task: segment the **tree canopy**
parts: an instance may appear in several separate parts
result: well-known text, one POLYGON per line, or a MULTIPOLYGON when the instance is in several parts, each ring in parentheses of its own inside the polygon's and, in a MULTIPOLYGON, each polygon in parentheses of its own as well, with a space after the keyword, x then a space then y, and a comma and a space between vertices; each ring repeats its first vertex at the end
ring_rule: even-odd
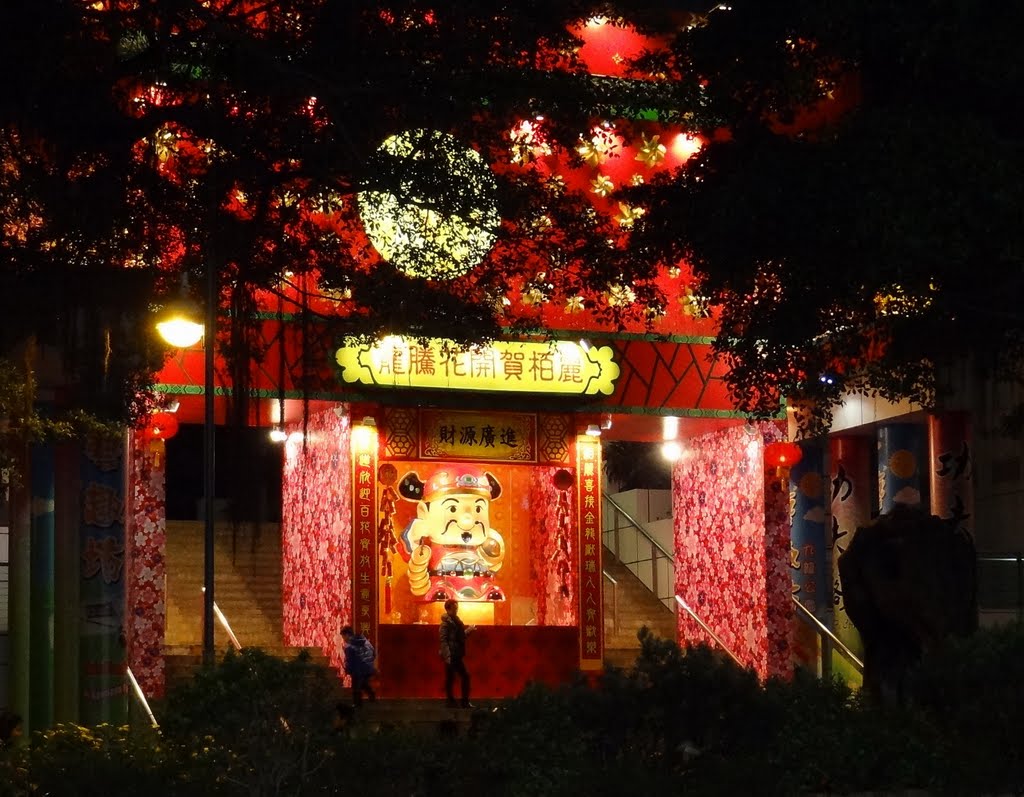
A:
MULTIPOLYGON (((739 53, 734 70, 746 69, 754 99, 734 93, 739 102, 724 117, 733 135, 712 141, 671 181, 638 189, 636 201, 652 206, 637 234, 656 258, 688 258, 711 301, 721 305, 719 351, 732 362, 730 382, 740 407, 758 413, 770 412, 778 395, 818 402, 809 430, 828 426, 828 408, 845 390, 933 404, 945 389, 942 367, 969 355, 990 374, 1017 375, 1023 321, 1017 301, 1024 287, 1022 205, 1024 190, 1021 132, 1011 119, 1022 90, 1020 61, 1013 35, 1024 13, 1013 3, 994 8, 957 0, 905 3, 890 0, 826 3, 733 3, 732 11, 677 39, 671 58, 678 64, 706 63, 706 54, 739 53), (772 108, 764 77, 789 72, 791 65, 745 60, 761 46, 778 55, 782 46, 812 50, 812 75, 836 98, 845 97, 841 114, 820 114, 813 125, 787 119, 772 108), (776 16, 776 27, 761 25, 760 14, 776 16)), ((709 94, 719 85, 718 74, 707 72, 709 94)))
POLYGON ((538 314, 505 311, 510 300, 575 302, 607 324, 650 323, 666 312, 665 272, 684 267, 721 328, 716 349, 732 364, 730 383, 739 407, 754 414, 774 414, 781 396, 834 401, 845 388, 932 401, 935 364, 966 350, 1005 355, 1019 342, 1021 139, 1007 112, 1023 87, 1012 35, 1019 11, 956 0, 909 4, 886 0, 743 0, 695 10, 672 0, 625 3, 561 0, 517 3, 332 0, 9 0, 0 11, 0 61, 7 85, 0 97, 0 278, 6 319, 2 350, 29 337, 61 343, 74 354, 83 404, 128 414, 162 356, 149 331, 151 307, 216 268, 238 358, 258 357, 244 326, 268 295, 288 293, 310 276, 333 310, 323 318, 330 335, 395 332, 478 340, 540 324, 538 314), (682 168, 604 191, 622 213, 596 213, 588 191, 565 185, 543 162, 553 156, 577 166, 591 155, 585 135, 606 119, 637 133, 651 119, 678 126, 704 145, 682 168), (650 46, 626 60, 619 80, 589 74, 579 55, 587 20, 642 32, 650 46))

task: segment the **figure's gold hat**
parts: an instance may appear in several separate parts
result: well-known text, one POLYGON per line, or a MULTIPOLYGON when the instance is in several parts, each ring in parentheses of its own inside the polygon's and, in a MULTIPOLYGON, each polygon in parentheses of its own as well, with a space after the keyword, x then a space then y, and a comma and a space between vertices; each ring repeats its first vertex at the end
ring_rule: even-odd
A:
POLYGON ((475 468, 467 467, 456 470, 445 469, 435 472, 431 478, 424 484, 423 500, 429 503, 447 495, 467 494, 476 495, 489 499, 497 497, 492 482, 487 473, 475 468))

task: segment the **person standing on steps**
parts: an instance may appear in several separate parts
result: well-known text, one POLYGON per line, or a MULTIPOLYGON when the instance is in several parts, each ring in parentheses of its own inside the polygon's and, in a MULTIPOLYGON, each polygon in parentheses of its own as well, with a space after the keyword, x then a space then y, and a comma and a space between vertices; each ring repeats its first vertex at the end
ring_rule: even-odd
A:
POLYGON ((475 626, 466 626, 458 616, 458 602, 452 598, 444 603, 445 613, 441 618, 440 631, 440 655, 445 664, 445 688, 448 707, 456 707, 453 688, 456 674, 461 677, 461 707, 471 709, 470 697, 470 677, 464 662, 467 635, 475 630, 475 626))
POLYGON ((356 634, 351 626, 344 626, 341 631, 344 644, 344 656, 346 673, 350 676, 352 684, 353 706, 357 708, 362 705, 363 691, 367 694, 370 701, 376 701, 376 695, 370 683, 372 676, 376 674, 375 659, 376 654, 373 646, 366 637, 356 634))

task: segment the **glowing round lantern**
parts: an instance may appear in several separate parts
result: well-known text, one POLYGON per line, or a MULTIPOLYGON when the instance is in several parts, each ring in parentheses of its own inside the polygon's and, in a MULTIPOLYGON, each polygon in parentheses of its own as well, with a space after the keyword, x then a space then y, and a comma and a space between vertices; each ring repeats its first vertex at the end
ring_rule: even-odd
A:
POLYGON ((146 440, 167 440, 173 437, 178 432, 179 426, 176 416, 168 412, 156 412, 151 414, 146 425, 141 432, 141 437, 146 440))
POLYGON ((778 441, 768 444, 765 448, 764 459, 766 464, 775 467, 792 467, 801 461, 803 453, 800 447, 797 443, 790 441, 778 441))

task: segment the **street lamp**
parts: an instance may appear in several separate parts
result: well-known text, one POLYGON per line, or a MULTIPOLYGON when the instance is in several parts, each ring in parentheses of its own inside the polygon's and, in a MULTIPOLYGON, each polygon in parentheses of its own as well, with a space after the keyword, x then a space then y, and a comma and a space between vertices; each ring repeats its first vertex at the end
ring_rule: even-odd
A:
POLYGON ((156 326, 159 333, 170 345, 181 348, 194 345, 205 336, 204 347, 205 363, 204 386, 204 437, 203 450, 204 472, 203 503, 204 509, 204 587, 202 655, 204 665, 211 665, 215 662, 214 635, 214 525, 213 503, 215 494, 215 426, 214 403, 214 343, 216 336, 216 303, 217 297, 216 274, 213 266, 207 265, 205 282, 206 296, 204 324, 198 320, 198 308, 186 299, 171 303, 156 326))

